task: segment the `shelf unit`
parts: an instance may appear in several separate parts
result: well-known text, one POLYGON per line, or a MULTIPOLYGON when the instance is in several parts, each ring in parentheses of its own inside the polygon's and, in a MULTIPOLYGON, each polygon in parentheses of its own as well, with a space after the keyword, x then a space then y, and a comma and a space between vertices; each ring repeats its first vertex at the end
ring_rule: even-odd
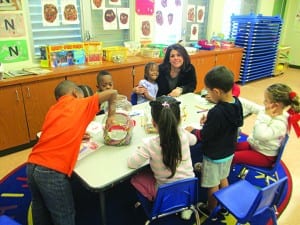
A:
POLYGON ((235 39, 235 45, 240 46, 244 48, 239 80, 243 85, 247 82, 266 77, 273 76, 277 55, 278 46, 279 42, 281 29, 282 25, 282 21, 280 17, 276 16, 275 17, 249 14, 251 15, 239 16, 231 15, 231 21, 230 38, 235 39))

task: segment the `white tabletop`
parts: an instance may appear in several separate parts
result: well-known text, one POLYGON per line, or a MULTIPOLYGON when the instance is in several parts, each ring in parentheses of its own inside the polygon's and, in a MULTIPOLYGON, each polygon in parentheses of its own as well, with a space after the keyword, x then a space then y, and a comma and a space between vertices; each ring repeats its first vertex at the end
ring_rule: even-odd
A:
MULTIPOLYGON (((142 126, 142 119, 143 115, 137 115, 132 117, 136 122, 136 126, 134 127, 131 142, 129 145, 121 146, 112 146, 104 145, 92 153, 77 161, 74 171, 90 190, 101 191, 127 178, 136 172, 138 170, 127 168, 127 159, 136 149, 141 143, 141 139, 148 136, 154 135, 156 134, 147 134, 142 126)), ((198 95, 191 93, 179 96, 177 100, 181 101, 181 108, 186 117, 183 116, 182 123, 183 126, 191 125, 195 127, 199 125, 201 114, 206 113, 201 111, 204 109, 210 108, 212 105, 198 95)), ((137 112, 148 108, 149 103, 145 103, 133 106, 133 111, 137 112)), ((95 134, 98 136, 92 138, 102 143, 102 133, 95 134)), ((97 117, 97 121, 102 121, 103 117, 102 115, 97 117)))

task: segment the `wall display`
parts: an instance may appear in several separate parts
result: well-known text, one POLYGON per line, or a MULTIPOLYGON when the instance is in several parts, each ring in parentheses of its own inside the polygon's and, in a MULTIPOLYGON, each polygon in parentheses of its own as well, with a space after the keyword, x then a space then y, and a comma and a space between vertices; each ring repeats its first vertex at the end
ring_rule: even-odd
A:
POLYGON ((41 0, 42 8, 43 11, 42 16, 43 22, 43 26, 59 26, 59 20, 58 9, 58 5, 56 0, 41 0))
POLYGON ((120 6, 121 4, 121 0, 109 0, 109 4, 112 5, 116 5, 120 6))
POLYGON ((192 23, 191 28, 190 40, 198 40, 198 36, 199 28, 198 24, 193 24, 192 23))
POLYGON ((106 8, 103 12, 103 29, 106 30, 116 30, 117 28, 117 17, 116 8, 106 8))
POLYGON ((139 26, 138 24, 140 35, 138 35, 142 38, 151 38, 152 36, 153 30, 154 18, 151 16, 140 16, 138 22, 139 22, 139 26))
POLYGON ((21 0, 4 0, 6 1, 0 0, 0 11, 9 11, 22 10, 21 0))
POLYGON ((153 15, 154 11, 154 0, 136 0, 136 13, 139 15, 153 15))
POLYGON ((97 10, 104 9, 105 7, 105 0, 91 0, 91 7, 93 10, 97 10))
POLYGON ((28 54, 28 49, 27 45, 26 40, 6 40, 4 41, 0 41, 0 62, 5 63, 11 63, 25 61, 29 59, 28 54))
POLYGON ((198 6, 197 9, 197 22, 199 23, 203 23, 204 22, 205 8, 204 6, 198 6))
POLYGON ((15 37, 21 37, 26 35, 25 28, 24 20, 23 15, 22 13, 14 14, 16 13, 2 13, 0 19, 0 38, 15 37))
POLYGON ((194 22, 195 20, 195 5, 188 5, 187 14, 187 22, 194 22))
POLYGON ((130 13, 129 8, 118 8, 117 11, 118 19, 119 29, 129 29, 130 19, 130 13))
POLYGON ((62 24, 79 24, 78 12, 76 2, 76 0, 63 0, 65 1, 61 1, 61 4, 62 24))

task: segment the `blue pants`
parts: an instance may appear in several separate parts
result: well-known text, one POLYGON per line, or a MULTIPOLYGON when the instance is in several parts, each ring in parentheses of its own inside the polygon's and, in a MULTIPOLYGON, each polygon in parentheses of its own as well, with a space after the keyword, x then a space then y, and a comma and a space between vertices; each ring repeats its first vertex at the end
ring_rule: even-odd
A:
POLYGON ((66 175, 44 167, 33 164, 27 164, 27 171, 28 183, 32 196, 32 207, 33 225, 75 225, 75 210, 74 203, 70 181, 68 176, 66 175))

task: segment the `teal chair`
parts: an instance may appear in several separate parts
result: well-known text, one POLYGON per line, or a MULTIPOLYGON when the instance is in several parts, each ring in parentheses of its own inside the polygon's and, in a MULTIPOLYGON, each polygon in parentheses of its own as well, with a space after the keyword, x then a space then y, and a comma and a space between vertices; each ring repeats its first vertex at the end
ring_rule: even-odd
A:
POLYGON ((241 180, 228 186, 218 191, 213 194, 217 200, 218 204, 215 208, 209 218, 213 218, 217 217, 219 211, 223 208, 233 215, 237 220, 236 224, 243 224, 248 223, 252 224, 251 222, 255 221, 255 217, 264 213, 269 213, 273 221, 272 225, 277 225, 276 208, 283 193, 284 189, 287 184, 287 176, 261 189, 253 185, 246 180, 241 180))

